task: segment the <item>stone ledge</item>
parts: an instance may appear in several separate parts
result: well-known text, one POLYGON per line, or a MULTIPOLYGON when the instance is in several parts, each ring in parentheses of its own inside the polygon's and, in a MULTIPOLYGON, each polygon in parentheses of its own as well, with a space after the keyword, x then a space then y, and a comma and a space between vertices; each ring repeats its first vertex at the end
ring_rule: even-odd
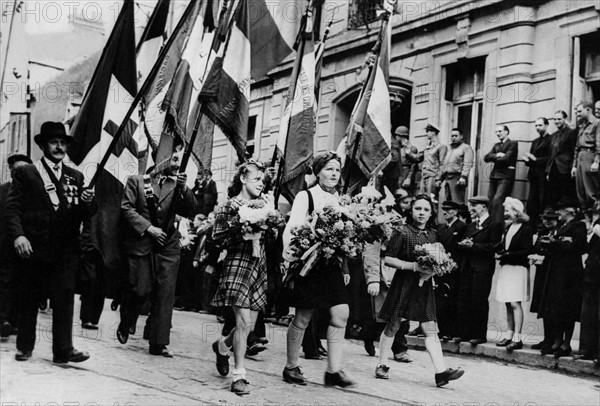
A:
MULTIPOLYGON (((525 349, 508 352, 503 348, 497 347, 494 342, 490 342, 473 347, 467 342, 463 342, 459 344, 452 342, 442 343, 443 351, 451 353, 465 355, 486 357, 513 363, 542 368, 561 370, 566 372, 578 374, 600 376, 600 368, 596 367, 592 361, 587 360, 575 359, 571 356, 558 358, 558 359, 551 355, 542 356, 538 350, 532 350, 527 343, 525 349)), ((407 339, 409 347, 416 349, 425 350, 424 339, 420 337, 408 336, 407 339)))

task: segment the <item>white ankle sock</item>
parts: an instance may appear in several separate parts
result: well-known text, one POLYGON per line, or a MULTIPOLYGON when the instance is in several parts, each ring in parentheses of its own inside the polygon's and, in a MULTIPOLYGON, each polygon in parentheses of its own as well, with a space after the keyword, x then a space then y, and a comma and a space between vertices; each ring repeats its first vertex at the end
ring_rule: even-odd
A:
POLYGON ((218 349, 220 354, 226 356, 230 356, 231 354, 231 347, 229 347, 225 344, 224 339, 224 337, 220 338, 218 344, 218 349))
POLYGON ((513 342, 517 342, 521 341, 521 334, 515 332, 512 339, 513 342))
POLYGON ((245 368, 235 369, 235 368, 230 372, 232 372, 233 382, 235 382, 241 379, 245 379, 246 377, 246 372, 245 368))
POLYGON ((380 336, 379 347, 380 353, 379 360, 379 364, 387 365, 387 361, 390 354, 392 346, 394 341, 394 337, 388 337, 383 331, 380 336))

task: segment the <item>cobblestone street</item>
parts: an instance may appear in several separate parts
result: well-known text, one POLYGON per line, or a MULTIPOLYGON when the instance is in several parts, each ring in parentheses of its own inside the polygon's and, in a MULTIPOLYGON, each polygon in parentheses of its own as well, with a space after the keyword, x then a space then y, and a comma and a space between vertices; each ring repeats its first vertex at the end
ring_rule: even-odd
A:
POLYGON ((268 324, 269 349, 246 363, 251 394, 241 398, 229 392, 230 379, 217 375, 210 343, 218 336, 221 327, 211 315, 183 312, 174 312, 171 349, 176 358, 168 359, 148 355, 146 342, 139 338, 146 317, 141 317, 138 323, 138 335, 130 337, 129 343, 123 347, 116 341, 115 332, 119 313, 105 310, 98 331, 82 330, 78 323, 74 328, 76 348, 91 351, 92 357, 88 362, 61 367, 51 363, 50 314, 39 314, 38 342, 30 362, 17 363, 14 359, 14 337, 0 346, 0 405, 41 404, 65 405, 104 404, 116 405, 203 404, 243 404, 266 405, 284 404, 337 405, 413 404, 426 405, 465 404, 556 405, 599 405, 600 397, 598 381, 592 378, 571 376, 551 371, 507 364, 496 361, 474 357, 447 355, 447 364, 452 367, 461 367, 467 371, 464 377, 443 388, 435 388, 431 363, 425 351, 410 351, 415 360, 412 364, 399 364, 391 361, 390 381, 377 380, 372 377, 377 358, 368 357, 361 345, 351 342, 346 345, 344 370, 359 383, 357 387, 347 390, 326 388, 322 380, 327 361, 300 361, 310 384, 306 387, 290 385, 282 381, 281 374, 285 360, 285 329, 268 324))

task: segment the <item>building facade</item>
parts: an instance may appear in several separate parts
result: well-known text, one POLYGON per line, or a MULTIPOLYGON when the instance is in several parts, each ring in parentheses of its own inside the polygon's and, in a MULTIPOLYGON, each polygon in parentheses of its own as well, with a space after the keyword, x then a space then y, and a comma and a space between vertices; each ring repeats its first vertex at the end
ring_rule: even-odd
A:
MULTIPOLYGON (((451 127, 461 128, 468 143, 476 150, 476 170, 472 171, 469 194, 487 193, 490 165, 483 163, 483 157, 497 141, 494 131, 496 124, 505 124, 511 129, 510 138, 519 141, 519 155, 526 153, 532 140, 537 137, 533 124, 537 117, 553 117, 555 110, 566 110, 572 123, 576 102, 600 100, 600 3, 595 0, 550 0, 416 1, 398 1, 396 14, 392 16, 393 29, 390 74, 391 126, 409 125, 412 143, 422 150, 426 146, 425 127, 428 120, 439 125, 441 142, 448 144, 451 127)), ((369 11, 363 19, 356 15, 356 4, 368 1, 325 1, 321 24, 325 25, 333 18, 332 32, 326 44, 315 140, 315 153, 334 150, 343 136, 360 89, 361 68, 376 39, 380 22, 368 20, 375 14, 369 11)), ((292 57, 252 86, 248 146, 253 158, 270 162, 275 145, 292 67, 292 57)), ((216 136, 214 143, 212 168, 221 193, 225 191, 235 169, 235 154, 223 136, 216 136)), ((526 168, 520 160, 513 196, 523 199, 527 196, 526 168)))

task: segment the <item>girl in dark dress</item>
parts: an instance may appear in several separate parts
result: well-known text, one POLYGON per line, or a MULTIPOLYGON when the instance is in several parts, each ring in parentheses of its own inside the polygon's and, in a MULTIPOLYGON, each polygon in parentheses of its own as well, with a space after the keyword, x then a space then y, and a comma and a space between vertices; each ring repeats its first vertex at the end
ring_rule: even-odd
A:
POLYGON ((427 195, 418 195, 412 203, 408 224, 401 229, 391 238, 386 251, 385 265, 393 267, 397 269, 391 284, 390 289, 378 317, 388 322, 380 338, 380 355, 378 364, 375 372, 376 378, 389 379, 389 368, 386 363, 390 354, 395 334, 399 330, 402 320, 411 320, 418 321, 425 335, 425 347, 430 356, 434 366, 436 386, 444 386, 451 380, 459 379, 464 373, 462 369, 446 369, 440 342, 437 335, 436 308, 432 277, 419 286, 419 281, 422 269, 416 262, 414 252, 415 246, 437 241, 437 232, 427 224, 433 219, 433 203, 427 195))

